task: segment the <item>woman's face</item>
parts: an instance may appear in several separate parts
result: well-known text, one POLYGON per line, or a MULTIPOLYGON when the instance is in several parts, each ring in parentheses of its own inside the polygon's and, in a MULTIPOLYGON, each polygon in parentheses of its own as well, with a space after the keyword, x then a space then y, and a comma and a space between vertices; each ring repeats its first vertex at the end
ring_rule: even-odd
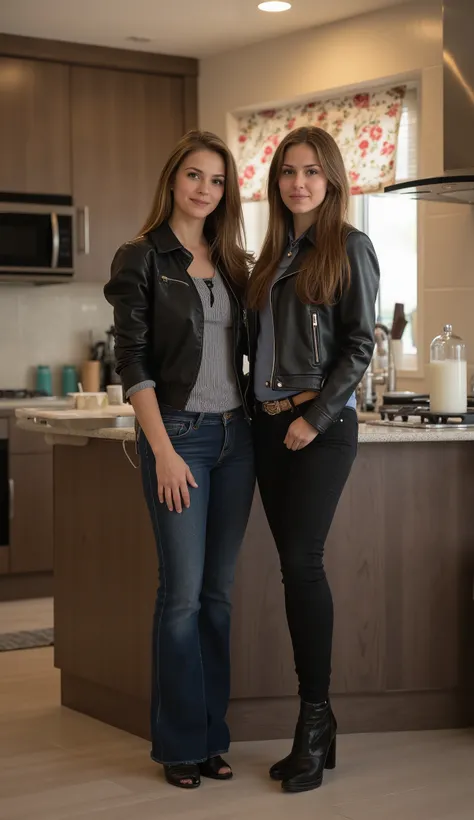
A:
POLYGON ((201 150, 189 153, 178 169, 173 183, 174 205, 174 210, 178 210, 184 215, 190 218, 203 220, 214 211, 224 194, 225 178, 225 165, 224 160, 220 154, 207 150, 201 150))
POLYGON ((282 200, 286 207, 295 215, 309 214, 317 209, 321 204, 326 196, 328 181, 318 161, 318 157, 314 148, 310 145, 305 143, 290 146, 286 151, 279 181, 279 189, 282 200))

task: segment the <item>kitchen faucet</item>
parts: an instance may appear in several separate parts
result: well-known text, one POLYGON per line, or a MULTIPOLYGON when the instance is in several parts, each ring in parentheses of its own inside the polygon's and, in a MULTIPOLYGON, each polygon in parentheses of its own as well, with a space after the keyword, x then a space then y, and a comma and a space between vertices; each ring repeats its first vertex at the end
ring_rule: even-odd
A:
POLYGON ((386 385, 387 392, 396 392, 396 372, 393 353, 391 333, 385 324, 378 322, 375 325, 375 347, 370 364, 357 390, 357 395, 359 406, 362 411, 376 411, 376 385, 386 385))

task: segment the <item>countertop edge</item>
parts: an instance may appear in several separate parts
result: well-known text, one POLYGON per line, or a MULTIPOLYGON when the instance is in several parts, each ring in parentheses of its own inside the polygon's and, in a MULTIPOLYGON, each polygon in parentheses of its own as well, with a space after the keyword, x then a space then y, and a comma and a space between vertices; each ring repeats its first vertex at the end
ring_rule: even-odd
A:
MULTIPOLYGON (((440 432, 432 431, 425 431, 411 428, 406 430, 402 428, 386 428, 359 423, 359 444, 396 443, 433 443, 461 441, 474 443, 474 430, 470 431, 449 430, 440 432)), ((135 441, 135 432, 133 427, 119 427, 80 429, 75 430, 49 425, 42 425, 23 419, 17 419, 16 423, 21 428, 27 431, 48 436, 53 444, 56 437, 63 443, 65 438, 97 439, 115 441, 135 441)))

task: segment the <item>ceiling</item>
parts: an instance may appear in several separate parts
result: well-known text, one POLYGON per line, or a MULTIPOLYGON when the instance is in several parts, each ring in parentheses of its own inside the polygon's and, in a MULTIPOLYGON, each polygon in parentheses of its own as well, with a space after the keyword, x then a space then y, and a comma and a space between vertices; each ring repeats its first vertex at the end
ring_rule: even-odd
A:
POLYGON ((314 0, 293 0, 293 8, 289 11, 277 14, 262 13, 257 7, 258 0, 0 0, 0 32, 5 33, 113 47, 132 49, 200 58, 302 29, 354 16, 366 12, 407 2, 412 0, 314 0), (149 42, 144 43, 127 40, 129 36, 149 38, 149 42))

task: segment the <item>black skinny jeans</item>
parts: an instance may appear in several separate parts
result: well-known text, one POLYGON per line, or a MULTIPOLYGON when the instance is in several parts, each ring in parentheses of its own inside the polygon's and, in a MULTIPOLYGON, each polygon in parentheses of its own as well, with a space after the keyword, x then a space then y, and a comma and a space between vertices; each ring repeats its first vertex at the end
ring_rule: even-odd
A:
POLYGON ((288 427, 295 418, 304 413, 306 404, 272 417, 259 410, 254 424, 258 483, 267 518, 279 553, 285 594, 286 613, 292 641, 300 696, 305 702, 316 703, 324 701, 329 693, 333 624, 333 602, 323 563, 325 542, 342 492, 357 452, 358 424, 356 412, 351 408, 344 408, 340 419, 303 449, 295 452, 289 451, 283 443, 288 427))

